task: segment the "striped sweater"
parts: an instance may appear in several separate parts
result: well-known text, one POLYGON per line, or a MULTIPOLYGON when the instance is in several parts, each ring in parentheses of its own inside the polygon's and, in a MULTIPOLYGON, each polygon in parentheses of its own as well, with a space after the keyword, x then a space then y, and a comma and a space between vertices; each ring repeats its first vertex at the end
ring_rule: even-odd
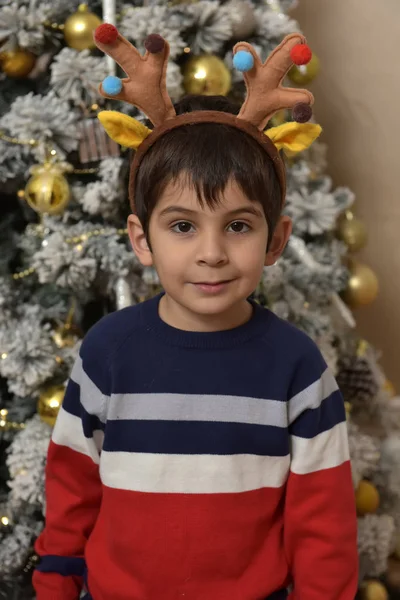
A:
POLYGON ((38 600, 77 600, 83 587, 87 598, 99 600, 354 600, 357 584, 356 517, 349 459, 344 406, 339 390, 317 347, 306 335, 255 303, 251 320, 236 329, 219 332, 187 332, 170 327, 157 315, 160 296, 105 317, 87 334, 74 367, 52 437, 48 454, 46 484, 47 503, 45 528, 35 545, 41 560, 33 578, 38 600))

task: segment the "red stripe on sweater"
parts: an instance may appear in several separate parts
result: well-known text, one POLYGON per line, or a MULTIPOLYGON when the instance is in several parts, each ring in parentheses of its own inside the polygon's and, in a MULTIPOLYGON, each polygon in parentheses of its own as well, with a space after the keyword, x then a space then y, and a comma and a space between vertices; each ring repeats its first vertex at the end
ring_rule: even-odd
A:
POLYGON ((97 466, 89 457, 74 451, 67 447, 56 444, 52 441, 50 442, 46 472, 46 529, 38 539, 36 543, 36 550, 39 555, 48 554, 76 556, 83 556, 84 549, 97 517, 102 495, 102 488, 97 466))
POLYGON ((285 509, 285 546, 292 565, 292 573, 295 583, 295 591, 290 600, 354 600, 357 588, 358 575, 356 567, 358 563, 357 548, 357 525, 354 493, 352 483, 350 462, 348 461, 340 466, 303 475, 290 474, 287 486, 285 509))
POLYGON ((103 500, 98 521, 87 547, 86 557, 89 571, 89 589, 96 600, 121 599, 154 599, 173 600, 183 593, 191 600, 229 600, 247 598, 263 598, 288 584, 288 566, 284 558, 283 541, 282 501, 283 489, 264 489, 238 494, 179 495, 175 494, 152 494, 119 490, 104 487, 103 500))

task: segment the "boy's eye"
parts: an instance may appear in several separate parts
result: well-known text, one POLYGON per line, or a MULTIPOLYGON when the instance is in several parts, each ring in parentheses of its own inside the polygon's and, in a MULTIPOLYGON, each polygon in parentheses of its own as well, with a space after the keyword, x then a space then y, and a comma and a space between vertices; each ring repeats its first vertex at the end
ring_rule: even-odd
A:
POLYGON ((250 228, 246 223, 238 221, 231 223, 229 227, 232 228, 233 232, 236 233, 245 233, 250 230, 250 228))
POLYGON ((192 225, 191 224, 187 222, 182 221, 180 222, 175 224, 172 228, 173 231, 177 233, 189 233, 192 227, 192 225))

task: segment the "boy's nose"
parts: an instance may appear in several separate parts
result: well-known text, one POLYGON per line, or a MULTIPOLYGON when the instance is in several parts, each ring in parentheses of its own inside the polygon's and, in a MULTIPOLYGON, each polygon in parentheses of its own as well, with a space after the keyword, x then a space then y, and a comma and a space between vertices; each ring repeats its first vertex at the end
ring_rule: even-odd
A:
POLYGON ((200 264, 206 264, 212 266, 217 266, 221 264, 225 264, 228 260, 227 252, 225 246, 224 241, 221 236, 215 233, 209 233, 200 237, 197 253, 197 262, 200 264))

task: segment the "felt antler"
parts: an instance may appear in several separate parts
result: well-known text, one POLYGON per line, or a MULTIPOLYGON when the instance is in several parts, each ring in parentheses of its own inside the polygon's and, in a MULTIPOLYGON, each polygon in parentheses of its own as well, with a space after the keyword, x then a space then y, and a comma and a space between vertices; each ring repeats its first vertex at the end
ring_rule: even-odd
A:
POLYGON ((107 24, 102 24, 95 30, 94 37, 97 47, 114 59, 129 77, 122 79, 112 76, 107 77, 100 86, 99 90, 102 96, 113 99, 122 100, 135 106, 144 112, 155 126, 160 125, 166 120, 175 116, 176 114, 166 87, 166 72, 169 53, 169 45, 162 37, 156 34, 152 34, 147 37, 144 43, 146 51, 143 57, 138 51, 127 39, 123 37, 113 25, 107 24))
POLYGON ((244 71, 244 77, 247 89, 247 97, 237 117, 252 123, 261 131, 275 112, 282 109, 293 108, 293 118, 299 122, 306 122, 311 116, 312 112, 310 107, 314 100, 313 95, 308 90, 285 87, 282 86, 282 81, 290 68, 295 64, 306 64, 311 59, 311 52, 305 42, 305 38, 297 33, 286 36, 283 41, 270 55, 263 64, 252 46, 245 42, 238 42, 234 48, 234 66, 239 70, 244 71))

